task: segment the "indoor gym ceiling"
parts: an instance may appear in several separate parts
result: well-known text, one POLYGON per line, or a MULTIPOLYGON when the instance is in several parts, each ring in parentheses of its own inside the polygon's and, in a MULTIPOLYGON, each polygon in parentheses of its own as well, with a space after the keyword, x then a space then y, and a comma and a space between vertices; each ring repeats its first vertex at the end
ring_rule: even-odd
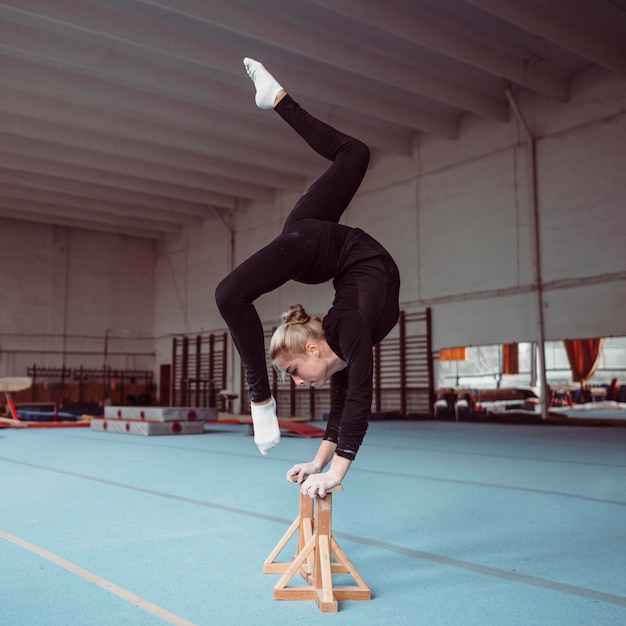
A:
POLYGON ((301 192, 307 178, 322 171, 322 163, 277 116, 255 109, 252 86, 241 63, 245 55, 261 60, 288 90, 312 112, 366 141, 375 152, 410 155, 415 134, 424 133, 455 139, 462 116, 469 113, 503 122, 511 115, 506 93, 533 92, 553 101, 567 102, 570 86, 577 73, 594 65, 626 77, 626 0, 112 0, 16 0, 0 2, 0 217, 156 238, 198 225, 205 219, 229 221, 234 211, 251 199, 271 200, 277 188, 301 192))

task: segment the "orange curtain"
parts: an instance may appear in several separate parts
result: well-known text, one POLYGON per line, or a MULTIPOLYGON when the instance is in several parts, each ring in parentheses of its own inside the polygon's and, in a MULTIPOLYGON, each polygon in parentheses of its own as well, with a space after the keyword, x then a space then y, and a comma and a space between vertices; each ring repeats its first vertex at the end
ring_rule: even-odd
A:
POLYGON ((511 344, 504 344, 502 347, 502 374, 519 374, 519 358, 518 343, 513 343, 511 344))
POLYGON ((465 361, 469 360, 469 348, 465 347, 459 347, 457 348, 445 348, 440 350, 439 360, 442 361, 459 361, 457 360, 465 361))
POLYGON ((598 365, 603 344, 603 338, 598 339, 563 340, 572 372, 574 381, 579 382, 584 385, 593 375, 598 365))

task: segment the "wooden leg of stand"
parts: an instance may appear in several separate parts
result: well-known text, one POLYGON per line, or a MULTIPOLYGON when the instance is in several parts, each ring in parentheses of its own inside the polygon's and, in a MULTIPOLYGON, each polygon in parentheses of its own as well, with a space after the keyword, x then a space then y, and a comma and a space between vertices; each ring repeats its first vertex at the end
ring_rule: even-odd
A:
POLYGON ((315 533, 318 539, 318 543, 315 558, 315 567, 313 585, 318 590, 323 588, 322 572, 326 567, 323 562, 327 556, 328 566, 328 570, 330 573, 330 547, 331 525, 332 494, 328 493, 324 499, 316 498, 315 507, 315 533), (322 549, 320 547, 320 540, 324 544, 322 549), (321 549, 325 550, 324 554, 321 549))
MULTIPOLYGON (((300 494, 300 516, 301 520, 300 531, 300 536, 298 553, 306 543, 307 544, 313 535, 315 527, 314 515, 313 500, 307 496, 300 494)), ((306 582, 309 582, 314 570, 314 554, 310 553, 307 559, 306 566, 302 569, 301 573, 306 582)))
MULTIPOLYGON (((313 534, 313 504, 311 499, 305 496, 300 496, 300 509, 298 517, 295 519, 289 528, 275 547, 265 560, 263 566, 263 573, 284 573, 292 562, 275 562, 279 555, 293 535, 298 531, 298 539, 296 555, 300 553, 313 534)), ((309 555, 307 566, 303 569, 302 574, 306 580, 306 569, 308 568, 308 575, 313 571, 313 564, 312 557, 309 555)))
MULTIPOLYGON (((300 496, 300 514, 265 561, 263 570, 267 573, 282 573, 281 577, 274 587, 274 599, 279 600, 314 600, 321 612, 338 612, 338 600, 371 600, 371 592, 352 564, 332 536, 332 493, 328 492, 325 498, 316 497, 314 501, 306 496, 300 496), (291 563, 275 563, 274 560, 296 531, 299 531, 298 542, 298 552, 291 563), (334 586, 332 578, 334 573, 343 574, 350 573, 358 586, 334 586), (307 584, 303 586, 287 586, 297 573, 301 574, 307 584)), ((332 491, 343 490, 341 485, 332 491)))
POLYGON ((289 600, 306 599, 312 599, 311 587, 304 587, 300 588, 296 587, 286 588, 289 582, 298 571, 310 553, 315 549, 316 537, 311 537, 310 541, 304 547, 284 573, 274 587, 274 595, 275 599, 289 600))
POLYGON ((330 545, 331 529, 332 493, 328 493, 325 498, 316 498, 315 505, 315 533, 317 537, 315 560, 315 571, 313 584, 316 590, 316 601, 321 612, 338 612, 338 604, 333 591, 330 545))
POLYGON ((338 612, 338 603, 334 593, 331 569, 330 550, 329 539, 327 535, 318 535, 317 539, 316 560, 317 569, 316 572, 316 595, 315 599, 319 609, 323 612, 338 612))
MULTIPOLYGON (((313 518, 314 512, 313 507, 313 503, 312 499, 307 496, 300 494, 300 499, 299 503, 300 505, 299 514, 301 523, 307 519, 311 520, 311 528, 313 525, 313 518)), ((300 536, 298 547, 298 551, 300 551, 305 543, 308 542, 301 537, 300 536)))
POLYGON ((278 543, 266 559, 263 566, 263 573, 282 573, 288 568, 288 563, 275 562, 275 560, 288 542, 298 529, 300 524, 300 519, 298 516, 294 521, 278 543))
MULTIPOLYGON (((308 556, 306 560, 306 565, 304 563, 300 573, 307 583, 311 582, 315 566, 314 552, 312 551, 308 556)), ((301 536, 306 546, 314 535, 313 528, 313 520, 310 518, 306 518, 302 520, 301 531, 301 536)))
POLYGON ((342 572, 349 573, 353 578, 357 586, 341 587, 341 594, 336 587, 336 593, 341 600, 371 600, 371 591, 359 573, 343 551, 339 546, 334 537, 331 537, 331 553, 342 567, 341 568, 342 572))

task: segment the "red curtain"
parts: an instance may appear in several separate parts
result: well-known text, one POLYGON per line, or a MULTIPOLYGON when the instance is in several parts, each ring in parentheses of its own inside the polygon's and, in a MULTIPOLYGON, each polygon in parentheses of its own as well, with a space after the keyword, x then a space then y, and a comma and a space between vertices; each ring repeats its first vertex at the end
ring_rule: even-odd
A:
POLYGON ((518 343, 513 343, 511 344, 504 344, 502 347, 502 374, 519 374, 519 358, 518 343))
POLYGON ((457 360, 465 361, 469 359, 469 348, 465 347, 459 347, 457 348, 445 348, 440 350, 439 360, 442 361, 459 361, 457 360))
POLYGON ((598 365, 603 344, 603 338, 598 339, 588 339, 564 340, 564 344, 572 372, 574 381, 579 382, 583 385, 592 377, 598 365))

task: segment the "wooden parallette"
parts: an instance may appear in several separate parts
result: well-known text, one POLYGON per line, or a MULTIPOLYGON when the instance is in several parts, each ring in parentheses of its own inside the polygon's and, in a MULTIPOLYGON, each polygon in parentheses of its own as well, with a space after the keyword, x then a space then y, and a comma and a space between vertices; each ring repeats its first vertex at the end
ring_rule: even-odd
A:
POLYGON ((298 516, 264 562, 263 572, 282 575, 274 587, 274 599, 279 600, 314 600, 321 612, 337 612, 339 600, 371 600, 371 591, 332 535, 331 521, 332 513, 332 492, 344 490, 341 485, 334 488, 323 498, 316 496, 314 500, 305 495, 300 494, 300 511, 298 516), (291 538, 298 531, 297 553, 291 562, 281 562, 276 560, 291 538), (333 574, 350 574, 357 585, 333 585, 333 574), (296 574, 300 574, 306 584, 297 586, 288 584, 296 574))

